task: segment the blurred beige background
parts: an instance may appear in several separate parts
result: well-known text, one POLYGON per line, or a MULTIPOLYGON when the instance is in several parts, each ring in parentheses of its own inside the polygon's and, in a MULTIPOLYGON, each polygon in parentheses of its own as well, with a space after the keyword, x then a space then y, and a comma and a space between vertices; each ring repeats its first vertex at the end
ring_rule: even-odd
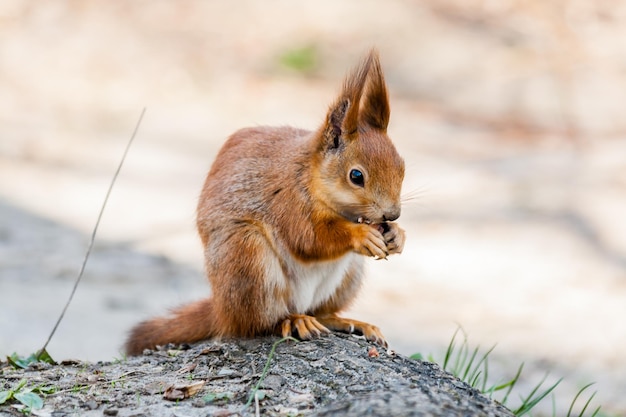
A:
POLYGON ((258 124, 289 124, 312 129, 320 123, 345 74, 372 45, 379 48, 391 95, 392 117, 389 133, 407 162, 406 201, 400 221, 409 236, 404 253, 387 262, 371 262, 368 284, 349 315, 378 324, 398 352, 441 355, 458 325, 464 329, 472 346, 495 347, 493 376, 512 376, 520 362, 527 362, 524 382, 532 386, 549 370, 552 379, 566 377, 556 393, 560 411, 586 382, 596 381, 597 403, 610 415, 626 415, 626 98, 626 4, 616 1, 568 0, 316 1, 222 2, 22 1, 4 0, 0 5, 0 355, 32 352, 43 344, 70 291, 109 181, 143 107, 148 110, 108 205, 84 279, 49 349, 53 357, 109 360, 118 356, 126 331, 139 320, 209 293, 202 272, 201 248, 193 227, 196 200, 206 172, 225 137, 238 128, 258 124))

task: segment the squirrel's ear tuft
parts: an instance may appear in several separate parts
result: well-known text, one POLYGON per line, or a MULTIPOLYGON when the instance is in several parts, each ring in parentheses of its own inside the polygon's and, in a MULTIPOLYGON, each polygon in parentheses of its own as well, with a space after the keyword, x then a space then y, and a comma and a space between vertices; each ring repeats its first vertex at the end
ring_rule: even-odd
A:
POLYGON ((387 90, 382 69, 380 63, 378 54, 376 50, 372 50, 369 55, 368 60, 370 64, 364 98, 360 110, 360 116, 361 122, 379 130, 386 131, 390 116, 390 110, 387 90))
POLYGON ((359 124, 386 131, 390 113, 388 98, 385 82, 377 51, 372 49, 364 61, 349 74, 345 79, 341 93, 329 110, 323 130, 327 148, 338 148, 342 141, 351 140, 357 137, 359 124))
POLYGON ((335 103, 331 106, 327 116, 324 129, 326 138, 330 141, 329 146, 337 148, 342 140, 350 140, 356 137, 358 130, 358 125, 360 117, 359 110, 362 94, 366 84, 371 63, 371 53, 366 60, 349 74, 344 81, 342 89, 335 103))

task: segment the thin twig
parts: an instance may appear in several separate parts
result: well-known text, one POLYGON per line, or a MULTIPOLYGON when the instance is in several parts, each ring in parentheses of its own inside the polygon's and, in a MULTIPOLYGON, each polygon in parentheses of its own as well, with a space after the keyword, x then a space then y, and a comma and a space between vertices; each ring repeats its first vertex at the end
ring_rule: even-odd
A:
POLYGON ((37 360, 41 356, 46 349, 50 341, 54 335, 68 308, 71 302, 84 273, 85 267, 91 252, 99 225, 105 208, 112 190, 126 157, 132 143, 136 135, 146 110, 144 106, 130 139, 127 144, 120 162, 108 188, 107 192, 99 213, 97 220, 93 229, 90 241, 80 270, 69 297, 56 323, 42 348, 37 352, 37 360))
POLYGON ((255 415, 256 417, 260 417, 260 411, 259 396, 259 392, 257 391, 254 396, 255 402, 255 415))

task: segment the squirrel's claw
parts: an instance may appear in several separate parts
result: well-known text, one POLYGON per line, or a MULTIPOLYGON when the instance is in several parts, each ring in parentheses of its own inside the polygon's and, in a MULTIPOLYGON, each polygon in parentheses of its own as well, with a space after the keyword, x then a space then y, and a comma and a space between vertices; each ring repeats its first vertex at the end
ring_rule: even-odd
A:
POLYGON ((360 328, 356 329, 358 332, 363 334, 363 335, 368 341, 376 343, 388 349, 388 344, 379 328, 377 326, 371 325, 367 323, 363 323, 363 324, 360 328))
POLYGON ((376 326, 368 323, 350 319, 338 317, 339 316, 333 314, 328 316, 318 316, 317 320, 329 329, 352 334, 354 333, 363 335, 367 340, 378 344, 386 348, 388 347, 388 344, 379 328, 376 326))
POLYGON ((370 225, 366 223, 356 223, 363 227, 361 237, 355 241, 355 251, 361 254, 374 257, 378 260, 387 258, 390 254, 401 253, 403 249, 405 241, 405 232, 395 223, 390 222, 370 225))
POLYGON ((306 315, 292 314, 288 318, 284 319, 280 325, 281 329, 281 334, 283 338, 289 337, 296 332, 301 340, 310 340, 330 333, 330 330, 320 323, 319 323, 315 317, 306 315))
POLYGON ((363 335, 366 340, 376 343, 386 348, 388 344, 379 328, 376 326, 365 322, 339 317, 335 314, 318 316, 315 317, 306 315, 292 314, 282 321, 277 327, 282 337, 285 338, 297 333, 298 337, 303 340, 309 340, 329 334, 331 330, 354 334, 363 335))
POLYGON ((386 243, 386 248, 389 254, 401 253, 403 249, 406 237, 405 236, 405 231, 399 227, 396 223, 386 223, 387 229, 383 235, 383 237, 386 243))

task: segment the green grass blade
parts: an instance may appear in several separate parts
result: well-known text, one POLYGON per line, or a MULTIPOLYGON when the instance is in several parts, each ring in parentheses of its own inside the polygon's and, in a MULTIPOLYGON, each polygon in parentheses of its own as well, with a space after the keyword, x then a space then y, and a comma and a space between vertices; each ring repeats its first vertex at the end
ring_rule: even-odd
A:
POLYGON ((463 375, 461 379, 465 381, 468 381, 468 375, 469 377, 471 370, 472 372, 472 367, 478 353, 479 347, 478 345, 471 354, 469 361, 466 366, 464 366, 465 369, 463 375))
POLYGON ((547 376, 547 374, 541 381, 531 392, 524 400, 523 398, 523 403, 518 409, 512 412, 517 416, 522 416, 527 413, 533 408, 548 395, 559 385, 562 380, 562 377, 554 384, 542 393, 537 396, 538 397, 533 398, 539 389, 544 383, 547 376))
MULTIPOLYGON (((572 401, 568 410, 567 417, 571 417, 571 414, 574 406, 581 394, 590 387, 596 383, 589 383, 581 388, 577 393, 572 401)), ((584 405, 583 409, 579 415, 579 417, 582 417, 592 399, 596 396, 596 392, 594 392, 584 405)), ((597 414, 598 411, 599 413, 599 407, 594 413, 593 415, 597 414)))
POLYGON ((597 393, 598 392, 594 392, 587 401, 584 406, 579 416, 580 417, 584 416, 584 414, 586 410, 590 403, 593 399, 597 393))
MULTIPOLYGON (((487 357, 485 354, 484 358, 483 367, 483 376, 484 374, 483 383, 481 389, 482 392, 485 392, 486 390, 488 379, 489 374, 489 370, 487 357)), ((494 347, 495 349, 495 344, 494 347)))
POLYGON ((244 410, 251 404, 254 397, 257 392, 258 392, 261 385, 265 379, 269 370, 270 365, 273 357, 278 346, 280 344, 286 341, 291 340, 298 343, 298 340, 290 336, 288 336, 279 340, 273 344, 269 354, 260 378, 259 380, 251 392, 248 400, 244 406, 244 410))
MULTIPOLYGON (((474 374, 473 373, 473 378, 470 380, 468 380, 469 385, 474 388, 479 389, 480 389, 479 384, 480 385, 482 374, 480 371, 474 374)), ((484 386, 484 381, 483 384, 484 386)))
MULTIPOLYGON (((516 374, 512 380, 502 386, 502 389, 507 388, 509 388, 508 389, 504 397, 501 402, 501 404, 506 405, 508 399, 515 385, 519 379, 521 375, 524 366, 523 362, 518 369, 517 373, 516 374)), ((498 390, 500 389, 495 389, 498 390)))
POLYGON ((480 388, 483 393, 486 389, 488 374, 488 357, 495 348, 495 345, 487 351, 476 364, 468 379, 474 381, 474 383, 469 385, 475 388, 478 388, 478 374, 483 373, 482 385, 480 388), (482 371, 480 370, 482 365, 482 371))
MULTIPOLYGON (((499 402, 506 407, 510 396, 520 380, 525 363, 521 363, 514 377, 508 381, 497 385, 489 383, 489 356, 495 348, 496 344, 479 357, 480 346, 472 350, 469 346, 466 334, 460 326, 455 331, 447 347, 443 361, 442 368, 491 398, 498 399, 494 394, 500 391, 504 391, 503 397, 499 402), (463 340, 459 341, 459 332, 463 335, 463 340)), ((546 374, 538 384, 534 386, 530 393, 526 396, 520 395, 521 405, 511 412, 516 416, 522 416, 527 414, 550 394, 552 399, 552 417, 556 416, 556 400, 554 391, 564 378, 559 379, 555 383, 544 389, 543 386, 550 374, 546 374)), ((592 384, 588 384, 577 393, 573 400, 566 417, 574 417, 572 411, 576 403, 584 391, 588 389, 592 384)), ((597 393, 595 391, 586 401, 578 417, 584 417, 597 393)), ((598 417, 601 407, 596 407, 590 417, 598 417)), ((428 361, 440 364, 429 354, 428 361)), ((423 360, 423 356, 415 353, 414 358, 423 360)))
POLYGON ((454 333, 449 343, 444 357, 443 366, 443 370, 445 371, 449 370, 447 369, 449 362, 449 361, 455 349, 456 338, 460 328, 457 328, 454 333))

